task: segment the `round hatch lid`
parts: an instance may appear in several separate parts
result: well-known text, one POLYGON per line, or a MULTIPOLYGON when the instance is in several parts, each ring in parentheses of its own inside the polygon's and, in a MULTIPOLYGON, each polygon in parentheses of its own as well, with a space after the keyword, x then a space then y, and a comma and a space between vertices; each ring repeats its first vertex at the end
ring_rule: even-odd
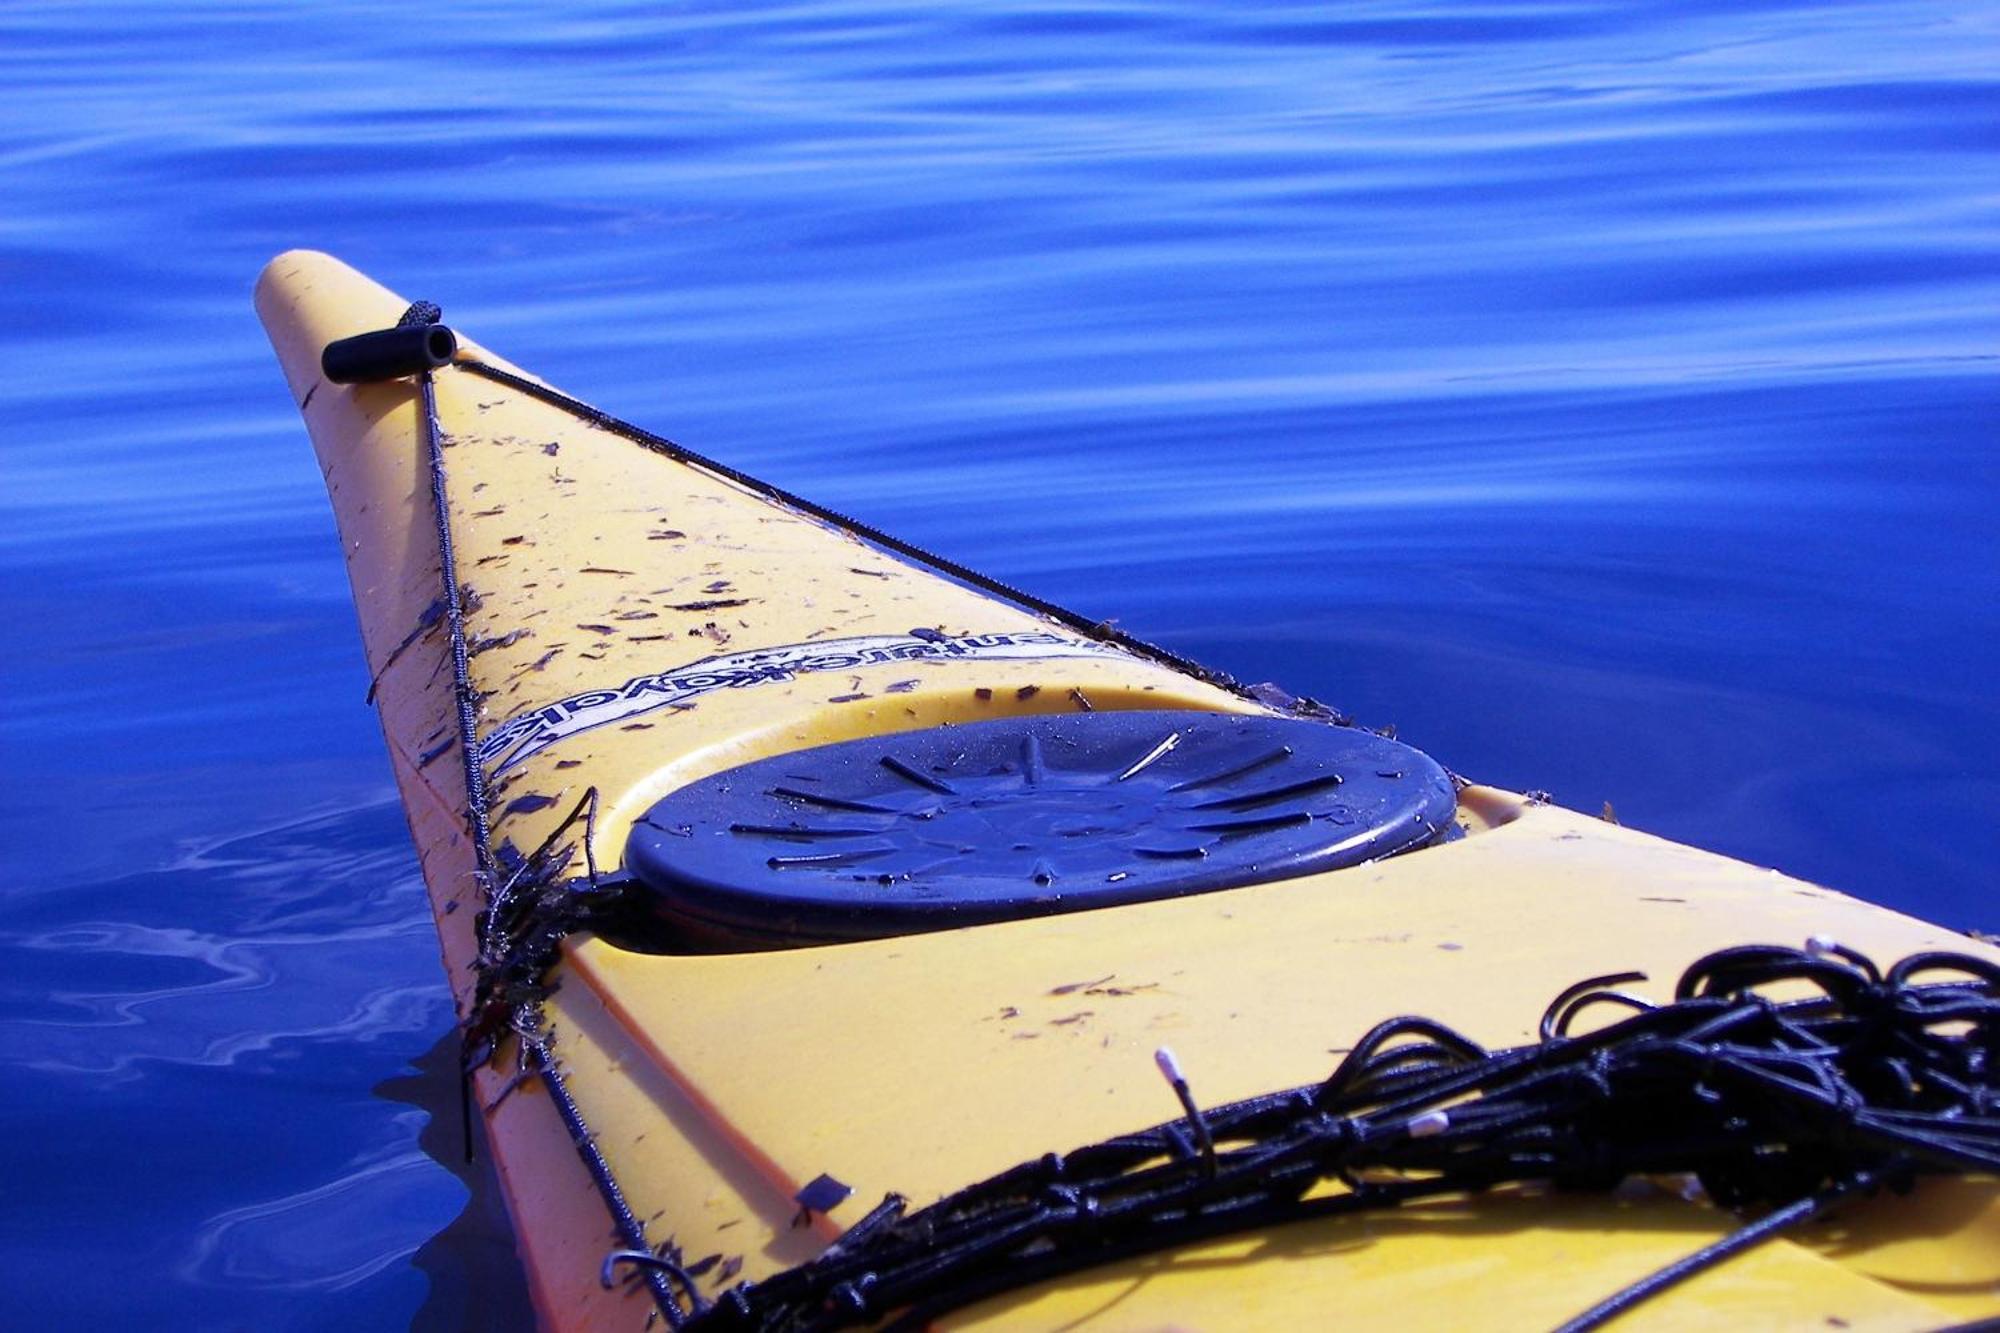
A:
POLYGON ((704 778, 661 799, 640 818, 628 840, 626 862, 666 917, 691 935, 722 947, 764 948, 900 934, 1217 890, 1349 866, 1428 844, 1450 829, 1456 794, 1444 771, 1423 753, 1372 733, 1297 719, 1186 711, 1139 711, 1022 716, 857 739, 766 758, 704 778))

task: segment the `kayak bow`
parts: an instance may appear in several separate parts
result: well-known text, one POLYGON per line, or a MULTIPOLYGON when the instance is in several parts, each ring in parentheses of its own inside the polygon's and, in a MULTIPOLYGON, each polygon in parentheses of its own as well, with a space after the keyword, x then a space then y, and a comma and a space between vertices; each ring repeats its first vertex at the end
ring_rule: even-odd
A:
MULTIPOLYGON (((633 1328, 814 1259, 892 1191, 924 1204, 1025 1161, 1157 1124, 1323 1077, 1337 1050, 1392 1014, 1425 1013, 1488 1048, 1532 1044, 1547 1000, 1576 978, 1633 968, 1663 982, 1727 945, 1827 937, 1886 960, 1941 949, 1996 963, 2000 950, 1804 882, 1491 788, 1456 783, 1423 754, 1272 691, 1255 691, 941 561, 575 403, 328 256, 293 251, 264 271, 256 301, 314 441, 339 522, 381 722, 438 921, 447 972, 478 1057, 471 1078, 541 1315, 552 1327, 633 1328), (1171 1043, 1171 1086, 1158 1082, 1153 1053, 1171 1043)), ((1206 1236, 1000 1292, 947 1317, 955 1326, 1135 1328, 1354 1325, 1550 1327, 1732 1230, 1730 1213, 1661 1191, 1577 1194, 1510 1188, 1206 1236)), ((1836 1229, 1794 1232, 1664 1293, 1632 1317, 1648 1326, 1932 1327, 1991 1311, 2000 1286, 2000 1204, 1990 1176, 1970 1176, 1853 1206, 1836 1229)))

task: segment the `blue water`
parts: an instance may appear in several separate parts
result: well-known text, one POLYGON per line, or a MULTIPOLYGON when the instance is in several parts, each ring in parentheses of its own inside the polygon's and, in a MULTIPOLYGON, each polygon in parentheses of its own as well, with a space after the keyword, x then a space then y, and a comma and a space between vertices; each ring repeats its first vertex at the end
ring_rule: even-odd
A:
POLYGON ((247 302, 260 263, 296 244, 333 250, 558 383, 713 454, 1216 664, 1389 722, 1457 770, 1808 877, 1962 927, 1996 922, 2000 474, 2000 11, 1988 3, 1097 4, 650 6, 16 4, 0 9, 0 587, 7 613, 0 893, 0 1173, 8 1322, 222 1328, 503 1327, 520 1283, 479 1171, 456 1171, 447 997, 372 717, 338 548, 309 448, 247 302))

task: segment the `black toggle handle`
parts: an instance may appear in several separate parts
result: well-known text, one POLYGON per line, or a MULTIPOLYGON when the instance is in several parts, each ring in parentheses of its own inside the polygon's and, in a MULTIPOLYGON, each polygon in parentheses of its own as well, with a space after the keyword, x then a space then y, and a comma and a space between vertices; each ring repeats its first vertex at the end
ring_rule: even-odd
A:
POLYGON ((440 324, 402 326, 361 334, 328 343, 320 358, 324 376, 333 383, 344 384, 381 381, 415 375, 449 363, 457 351, 457 340, 451 329, 440 324))

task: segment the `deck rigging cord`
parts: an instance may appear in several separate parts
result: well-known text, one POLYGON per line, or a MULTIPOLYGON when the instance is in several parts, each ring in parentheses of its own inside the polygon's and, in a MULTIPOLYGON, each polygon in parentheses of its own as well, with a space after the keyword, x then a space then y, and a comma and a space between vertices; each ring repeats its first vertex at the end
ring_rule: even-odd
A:
MULTIPOLYGON (((675 1245, 650 1242, 569 1092, 543 1022, 539 974, 604 894, 590 848, 594 789, 532 854, 495 853, 477 740, 463 589, 458 582, 432 371, 415 372, 431 482, 470 835, 481 894, 479 984, 466 1028, 467 1075, 512 1031, 524 1077, 541 1077, 625 1244, 604 1259, 605 1285, 625 1266, 647 1285, 660 1318, 673 1330, 797 1333, 878 1324, 907 1329, 1001 1291, 1230 1233, 1532 1183, 1606 1192, 1632 1176, 1691 1175, 1724 1208, 1775 1210, 1569 1320, 1562 1333, 1592 1329, 1687 1278, 1861 1194, 1906 1189, 1922 1174, 2000 1171, 2000 967, 1966 953, 1915 953, 1884 972, 1863 955, 1831 944, 1726 948, 1691 965, 1670 1002, 1657 1004, 1613 988, 1643 978, 1630 972, 1577 983, 1550 1002, 1536 1044, 1491 1051, 1430 1018, 1396 1017, 1369 1031, 1323 1082, 1202 1110, 1169 1057, 1161 1061, 1187 1114, 1149 1129, 1024 1163, 913 1212, 893 1193, 813 1261, 704 1299, 675 1245), (1599 1031, 1570 1035, 1578 1014, 1600 1004, 1634 1011, 1599 1031), (577 848, 562 840, 581 822, 585 874, 565 877, 577 848), (1808 994, 1775 999, 1772 986, 1808 994)), ((1077 629, 1243 694, 1237 682, 706 459, 513 373, 462 356, 454 366, 519 390, 652 450, 707 470, 1077 629)), ((435 324, 437 307, 418 302, 403 323, 435 324)), ((1294 711, 1345 722, 1308 699, 1294 711)))
MULTIPOLYGON (((491 1058, 501 1020, 515 1033, 523 1074, 534 1073, 548 1088, 571 1140, 606 1205, 618 1233, 630 1251, 654 1253, 643 1224, 633 1212, 569 1092, 543 1026, 539 989, 518 986, 524 959, 508 910, 512 890, 555 885, 571 854, 554 845, 587 808, 581 804, 534 854, 521 860, 502 881, 492 843, 489 795, 477 743, 478 695, 470 678, 470 651, 465 622, 467 591, 460 583, 451 523, 442 427, 437 414, 433 371, 423 368, 415 377, 435 524, 458 741, 464 771, 467 830, 471 840, 480 906, 476 929, 479 946, 479 974, 473 1008, 465 1020, 461 1086, 469 1152, 471 1071, 491 1058)), ((670 1281, 672 1264, 640 1267, 659 1314, 677 1331, 686 1323, 684 1308, 670 1281)), ((432 302, 416 302, 399 319, 398 329, 436 325, 442 312, 432 302)), ((557 921, 546 951, 550 959, 568 925, 557 921)), ((587 888, 595 888, 597 879, 586 833, 587 888)), ((693 1311, 703 1309, 697 1291, 687 1283, 693 1311)), ((594 791, 585 798, 594 812, 594 791)), ((538 971, 546 960, 538 958, 532 964, 538 971)))

